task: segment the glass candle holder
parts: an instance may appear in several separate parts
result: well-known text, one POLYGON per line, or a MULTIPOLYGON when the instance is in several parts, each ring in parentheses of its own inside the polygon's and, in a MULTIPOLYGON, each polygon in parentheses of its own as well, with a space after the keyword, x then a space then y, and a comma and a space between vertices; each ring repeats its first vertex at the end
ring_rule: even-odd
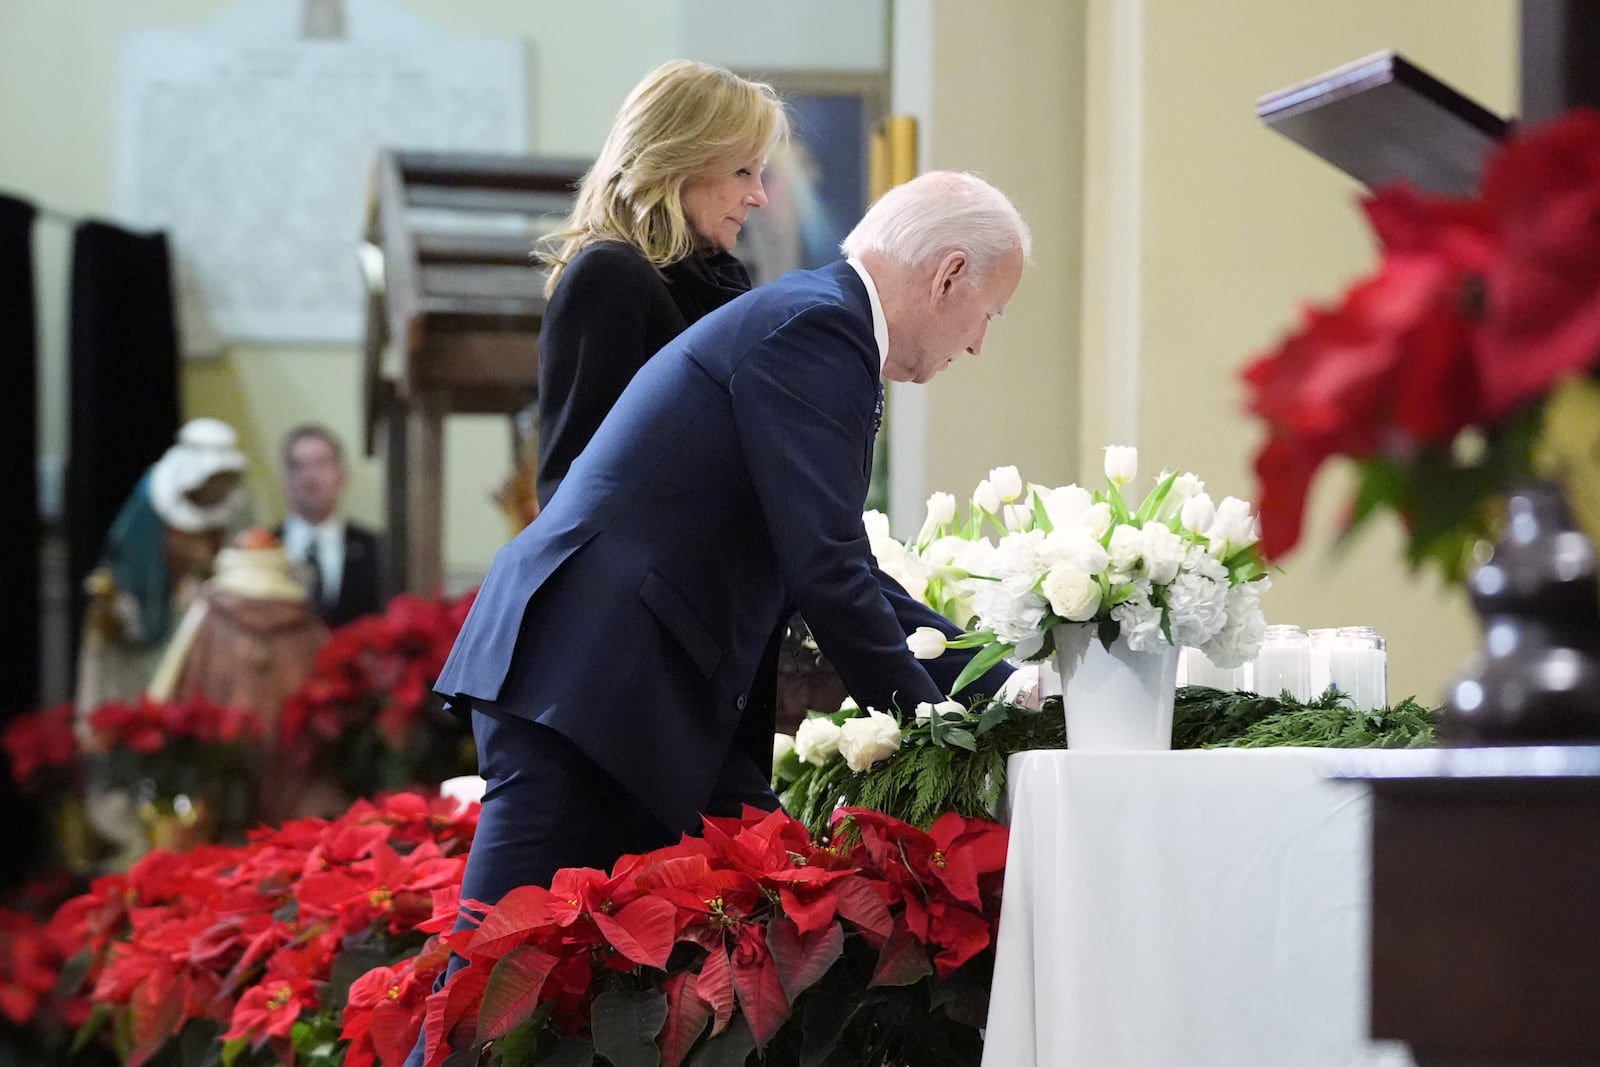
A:
POLYGON ((1373 709, 1387 707, 1386 656, 1386 641, 1375 628, 1362 626, 1339 627, 1336 641, 1329 648, 1329 666, 1331 683, 1349 696, 1356 708, 1373 709))
POLYGON ((1264 641, 1252 668, 1255 691, 1261 695, 1275 697, 1286 691, 1295 699, 1302 702, 1311 699, 1310 639, 1298 625, 1267 625, 1264 641))
POLYGON ((1178 674, 1178 685, 1203 686, 1226 692, 1250 690, 1249 663, 1233 668, 1218 668, 1199 648, 1185 647, 1180 650, 1178 674))
POLYGON ((1309 644, 1310 669, 1309 690, 1313 698, 1321 697, 1333 683, 1331 672, 1331 654, 1333 647, 1340 642, 1339 629, 1334 627, 1309 629, 1307 633, 1309 644))

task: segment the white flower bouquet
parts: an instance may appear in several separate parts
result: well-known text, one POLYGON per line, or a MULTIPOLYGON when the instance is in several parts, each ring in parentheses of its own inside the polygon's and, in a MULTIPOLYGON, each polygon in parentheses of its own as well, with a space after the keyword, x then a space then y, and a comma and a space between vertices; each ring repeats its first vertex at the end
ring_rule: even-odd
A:
POLYGON ((1258 524, 1250 503, 1231 496, 1216 504, 1194 474, 1163 472, 1143 500, 1132 506, 1123 495, 1136 476, 1138 457, 1133 447, 1111 446, 1105 454, 1106 489, 1092 492, 1075 484, 1052 488, 1024 482, 1015 466, 995 468, 975 489, 966 522, 958 523, 954 498, 941 492, 930 498, 927 520, 911 545, 890 538, 884 517, 868 512, 866 527, 880 568, 966 631, 953 640, 929 627, 910 635, 907 646, 918 658, 934 659, 948 648, 980 648, 953 686, 958 690, 1002 659, 1039 660, 1053 652, 1052 630, 1063 623, 1097 623, 1100 642, 1108 648, 1120 635, 1132 651, 1155 651, 1162 645, 1198 647, 1217 667, 1233 667, 1255 658, 1266 626, 1258 600, 1270 585, 1258 548, 1258 524))

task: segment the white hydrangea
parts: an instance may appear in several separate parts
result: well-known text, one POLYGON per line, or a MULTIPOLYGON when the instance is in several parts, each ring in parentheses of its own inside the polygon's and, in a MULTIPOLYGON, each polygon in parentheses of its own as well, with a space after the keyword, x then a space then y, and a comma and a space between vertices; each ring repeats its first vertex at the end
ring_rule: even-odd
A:
POLYGON ((1111 609, 1111 617, 1119 623, 1121 636, 1126 639, 1130 648, 1135 651, 1158 651, 1167 641, 1161 630, 1161 609, 1150 602, 1148 581, 1142 579, 1133 583, 1135 587, 1133 595, 1111 609))
POLYGON ((1263 642, 1266 623, 1260 604, 1260 597, 1270 589, 1270 579, 1265 577, 1255 581, 1244 583, 1229 590, 1226 602, 1227 622, 1217 634, 1202 647, 1202 651, 1218 668, 1231 669, 1255 659, 1263 642))
POLYGON ((1184 570, 1167 586, 1165 595, 1173 644, 1180 647, 1187 646, 1200 647, 1216 635, 1227 622, 1226 603, 1229 594, 1225 573, 1221 580, 1195 571, 1184 570))

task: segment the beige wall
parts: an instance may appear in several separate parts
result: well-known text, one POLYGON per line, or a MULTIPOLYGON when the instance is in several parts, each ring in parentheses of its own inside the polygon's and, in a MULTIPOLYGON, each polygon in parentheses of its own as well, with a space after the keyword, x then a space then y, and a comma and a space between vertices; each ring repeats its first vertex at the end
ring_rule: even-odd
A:
MULTIPOLYGON (((1503 114, 1515 109, 1517 6, 1509 0, 1462 4, 1448 0, 1351 0, 1322 6, 1259 0, 1101 0, 975 5, 952 0, 900 0, 896 18, 924 19, 930 93, 900 95, 923 120, 926 166, 976 166, 1014 194, 1037 230, 1036 262, 982 361, 958 367, 929 386, 920 486, 897 489, 914 500, 935 488, 965 493, 990 465, 1016 461, 1031 478, 1098 480, 1102 445, 1136 443, 1147 475, 1164 466, 1195 470, 1217 495, 1256 495, 1250 461, 1261 432, 1243 413, 1237 371, 1292 324, 1302 301, 1329 298, 1373 263, 1370 242, 1354 204, 1359 186, 1253 118, 1258 96, 1389 46, 1503 114)), ((1318 482, 1307 539, 1283 564, 1266 604, 1271 620, 1314 626, 1371 623, 1391 638, 1391 693, 1436 700, 1477 639, 1462 597, 1406 575, 1395 523, 1385 518, 1339 554, 1330 545, 1347 479, 1336 469, 1318 482)))
MULTIPOLYGON (((1036 481, 1095 477, 1103 444, 1138 443, 1148 471, 1165 464, 1197 470, 1216 492, 1255 495, 1248 463, 1260 431, 1242 416, 1235 371, 1289 326, 1302 300, 1331 297, 1373 261, 1350 181, 1253 119, 1257 96, 1381 47, 1393 47, 1502 113, 1514 109, 1516 5, 1512 0, 1344 0, 1336 5, 1285 4, 1271 0, 1007 0, 894 0, 896 108, 921 118, 923 165, 977 168, 1014 194, 1036 231, 1035 261, 984 355, 911 395, 893 395, 896 498, 917 504, 932 488, 965 492, 992 465, 1015 461, 1036 481)), ((861 65, 884 52, 882 35, 843 32, 831 43, 778 22, 816 14, 815 3, 623 0, 415 0, 407 6, 453 32, 512 34, 530 42, 533 146, 552 152, 592 152, 624 90, 653 62, 681 52, 739 66, 861 65)), ((0 5, 0 186, 72 212, 106 212, 111 204, 111 81, 117 38, 134 26, 188 26, 230 6, 223 0, 5 0, 0 5)), ((1374 623, 1392 638, 1393 690, 1434 698, 1476 639, 1458 597, 1406 579, 1392 524, 1371 530, 1340 558, 1328 548, 1342 481, 1337 471, 1319 483, 1308 542, 1287 560, 1267 607, 1275 619, 1312 625, 1374 623)), ((185 369, 188 412, 218 414, 240 424, 257 465, 258 510, 269 519, 280 511, 269 453, 282 430, 304 417, 330 422, 355 441, 359 420, 357 358, 348 348, 241 349, 185 369)), ((454 419, 449 432, 446 566, 464 576, 482 567, 505 531, 487 496, 509 465, 507 433, 499 419, 454 419)), ((60 354, 63 318, 64 232, 40 227, 42 323, 46 352, 60 354)), ((378 464, 361 463, 357 469, 351 510, 373 520, 382 514, 378 464)), ((46 364, 44 387, 50 412, 62 408, 60 363, 46 364)), ((834 26, 863 7, 854 0, 830 0, 823 23, 834 26)), ((46 423, 46 447, 59 450, 65 431, 58 420, 46 423)))
MULTIPOLYGON (((619 102, 646 69, 680 54, 754 71, 794 69, 883 70, 887 51, 887 0, 809 0, 805 8, 770 0, 394 0, 447 33, 507 36, 527 42, 531 148, 553 154, 593 154, 619 102)), ((195 27, 235 6, 235 0, 0 0, 0 189, 73 214, 110 216, 113 206, 113 98, 117 44, 130 29, 195 27)), ((360 361, 354 346, 239 345, 215 358, 186 361, 182 381, 184 414, 221 416, 239 429, 252 462, 251 487, 255 514, 268 522, 282 514, 273 454, 283 433, 300 421, 325 421, 345 438, 355 455, 348 507, 354 516, 377 524, 384 520, 382 461, 359 456, 362 419, 360 361)), ((509 425, 502 418, 455 416, 446 428, 445 565, 456 586, 480 576, 509 529, 489 497, 512 467, 509 425)), ((61 223, 45 222, 37 228, 41 341, 42 451, 48 459, 65 452, 65 301, 70 233, 61 223)))

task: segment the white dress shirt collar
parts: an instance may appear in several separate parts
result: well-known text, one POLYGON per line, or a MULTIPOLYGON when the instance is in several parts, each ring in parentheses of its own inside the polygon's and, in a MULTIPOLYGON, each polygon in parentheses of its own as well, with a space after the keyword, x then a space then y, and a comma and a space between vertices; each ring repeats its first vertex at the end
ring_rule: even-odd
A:
POLYGON ((862 279, 868 295, 870 304, 874 335, 880 359, 879 373, 880 375, 889 350, 888 325, 879 294, 872 278, 864 264, 856 257, 850 257, 846 260, 862 279))

